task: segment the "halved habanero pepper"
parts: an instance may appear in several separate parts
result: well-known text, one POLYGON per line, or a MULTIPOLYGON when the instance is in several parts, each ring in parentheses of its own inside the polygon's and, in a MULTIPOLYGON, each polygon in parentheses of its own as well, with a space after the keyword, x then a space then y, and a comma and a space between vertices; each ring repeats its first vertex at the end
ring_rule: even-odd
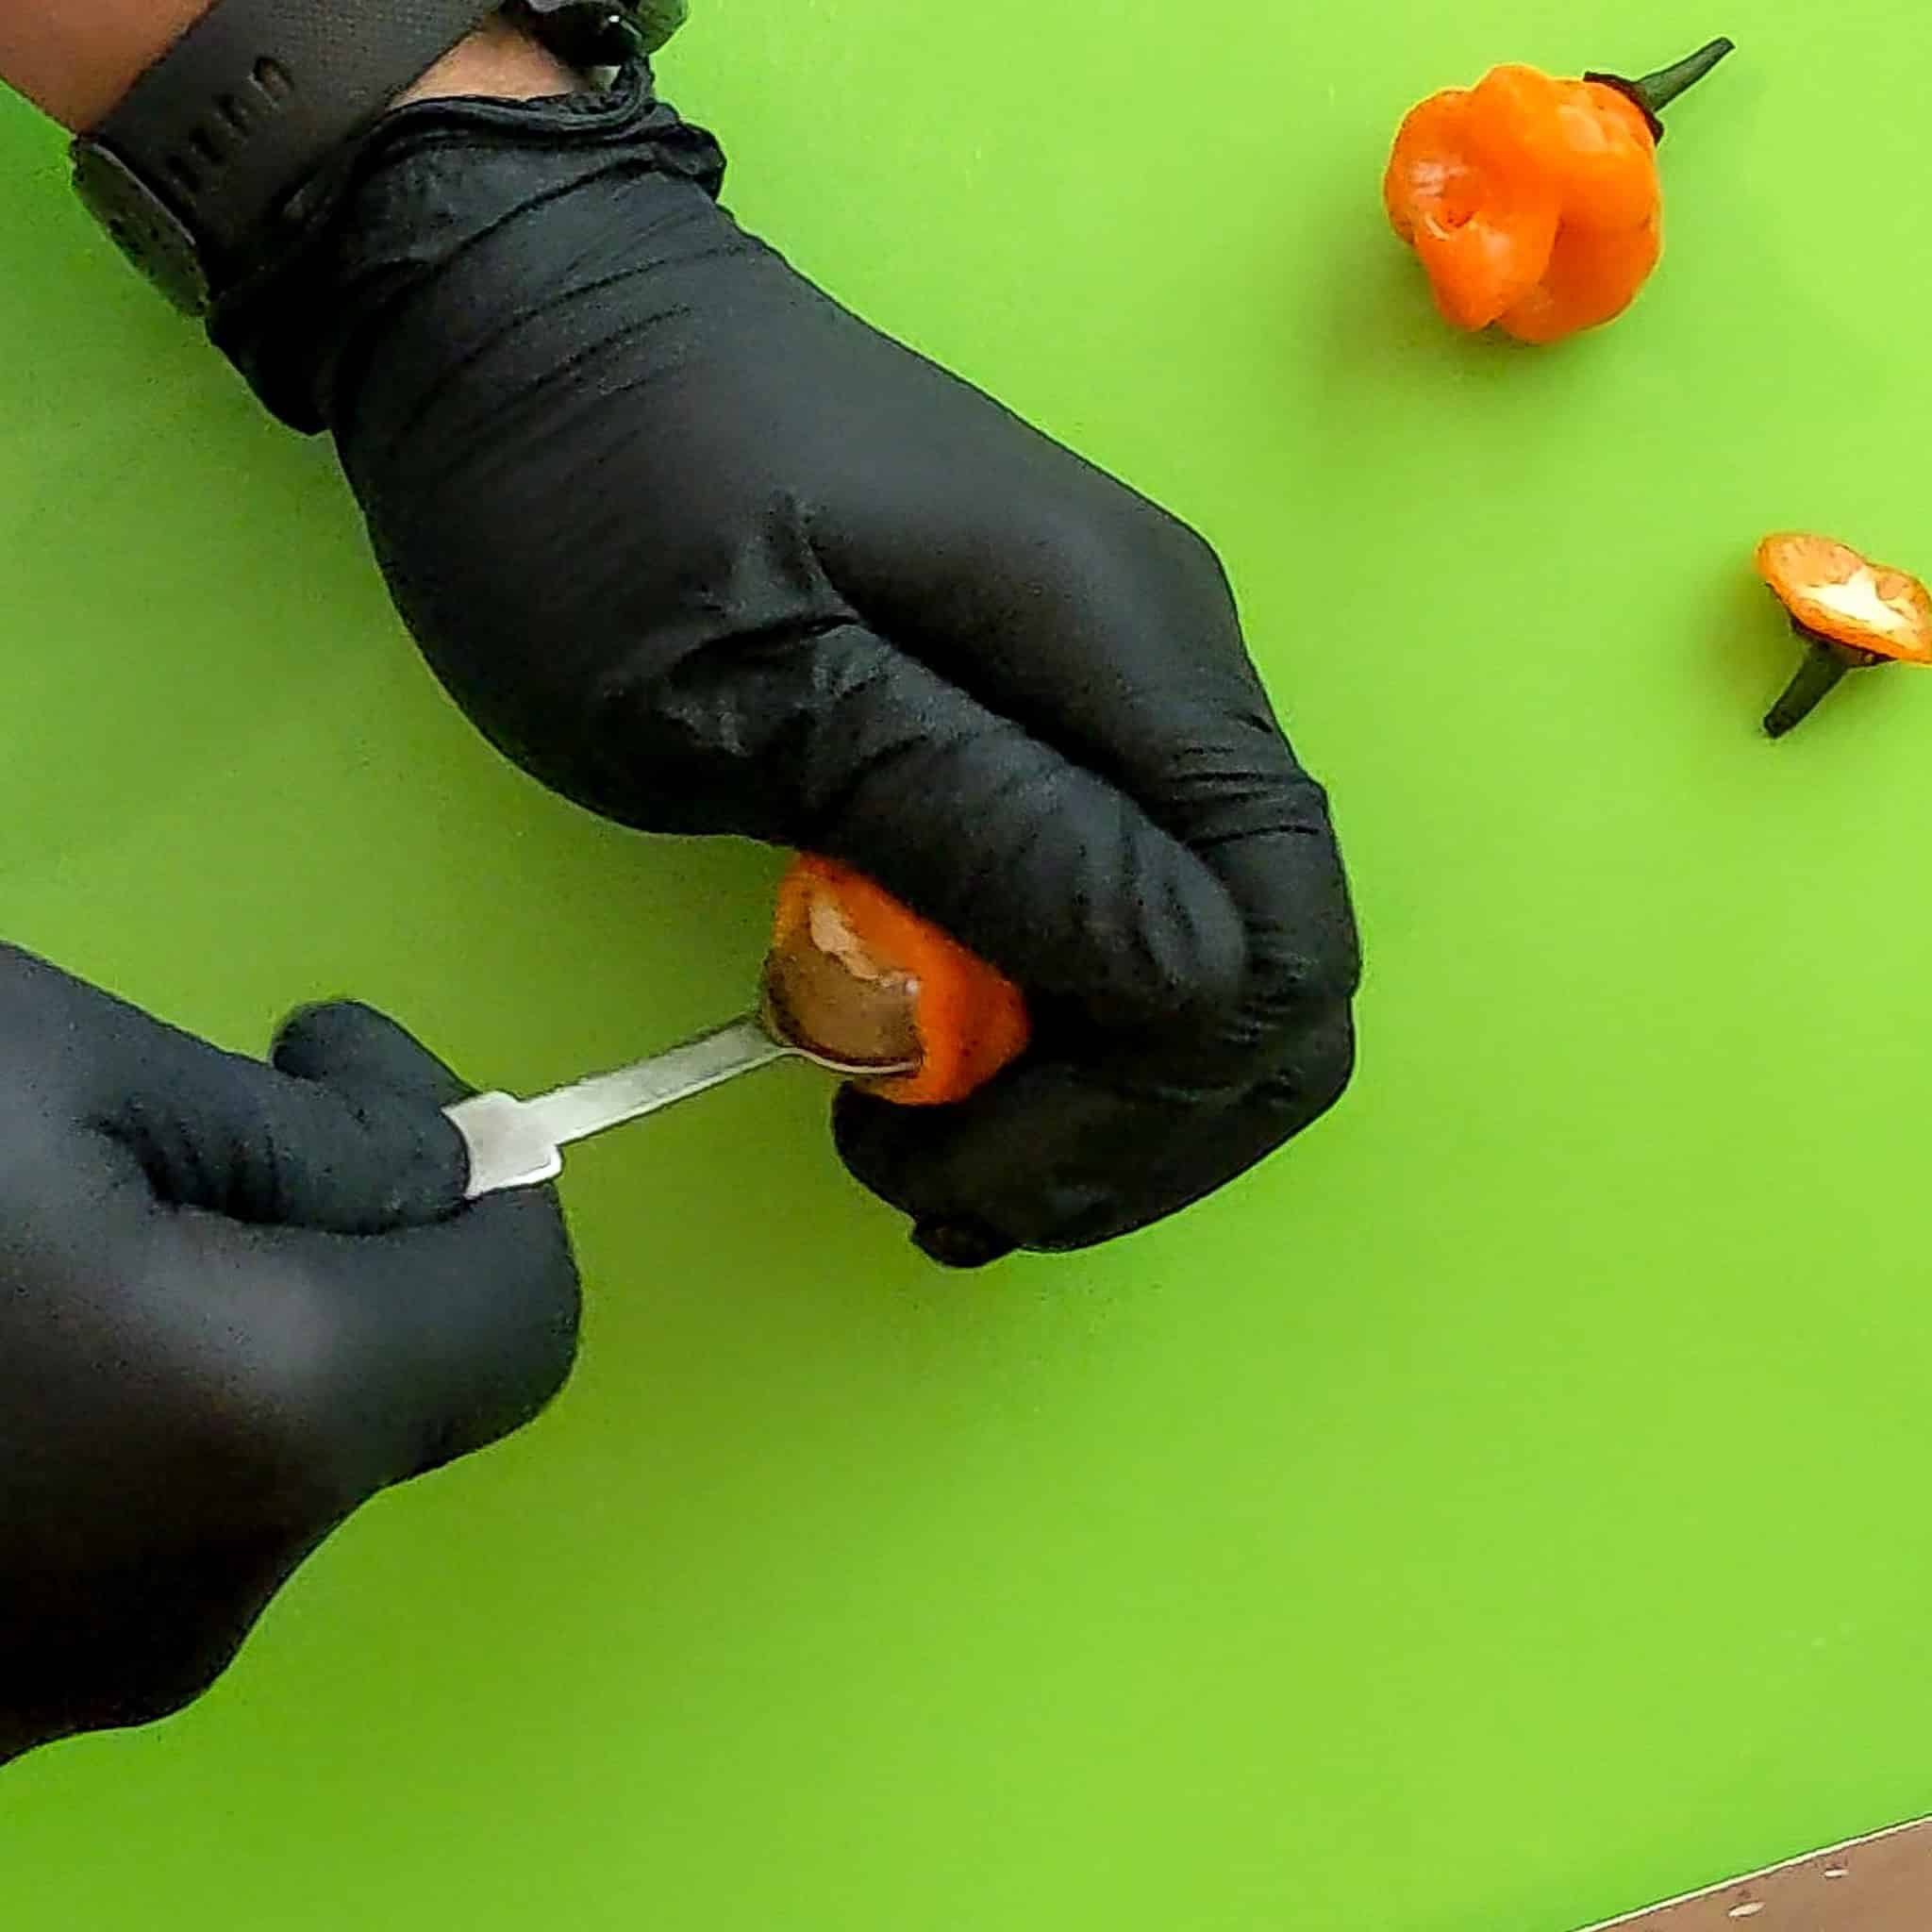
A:
POLYGON ((785 1035, 841 1058, 892 1060, 913 1047, 917 1070, 865 1083, 877 1097, 908 1106, 941 1106, 965 1098, 1020 1056, 1030 1041, 1030 1021, 1023 994, 1003 974, 862 874, 832 860, 807 855, 791 864, 778 890, 766 990, 785 1035))
POLYGON ((1725 58, 1734 43, 1719 39, 1676 66, 1634 82, 1601 74, 1566 81, 1524 65, 1500 65, 1473 89, 1440 92, 1410 111, 1398 134, 1384 182, 1385 204, 1394 231, 1421 257, 1444 318, 1472 332, 1496 325, 1525 342, 1547 343, 1610 321, 1629 306, 1655 268, 1661 253, 1661 192, 1656 158, 1661 110, 1725 58))

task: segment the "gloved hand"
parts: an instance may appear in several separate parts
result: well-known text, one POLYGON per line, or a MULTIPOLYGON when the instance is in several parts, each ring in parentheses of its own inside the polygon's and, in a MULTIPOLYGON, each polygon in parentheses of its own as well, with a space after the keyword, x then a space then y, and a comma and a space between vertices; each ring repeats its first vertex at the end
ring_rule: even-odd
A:
POLYGON ((1038 1051, 993 1087, 960 1107, 917 1115, 843 1095, 838 1141, 857 1175, 911 1216, 927 1251, 955 1263, 1103 1241, 1181 1208, 1241 1172, 1324 1112, 1349 1077, 1357 943, 1323 791, 1296 764, 1251 664, 1219 561, 1194 533, 956 379, 854 319, 717 208, 722 161, 710 139, 653 100, 641 68, 610 92, 538 104, 425 102, 394 113, 343 160, 296 247, 217 313, 212 333, 285 421, 333 432, 398 607, 448 690, 492 741, 551 786, 607 816, 655 831, 743 834, 849 861, 1008 971, 1035 1005, 1038 1051))
POLYGON ((467 1164, 440 1108, 466 1090, 398 1028, 365 1008, 339 1005, 298 1015, 276 1042, 274 1068, 217 1052, 11 948, 0 948, 0 1759, 73 1732, 142 1724, 178 1709, 219 1676, 276 1590, 334 1526, 375 1493, 493 1441, 534 1416, 563 1383, 575 1353, 578 1287, 555 1198, 535 1191, 461 1208, 467 1164))

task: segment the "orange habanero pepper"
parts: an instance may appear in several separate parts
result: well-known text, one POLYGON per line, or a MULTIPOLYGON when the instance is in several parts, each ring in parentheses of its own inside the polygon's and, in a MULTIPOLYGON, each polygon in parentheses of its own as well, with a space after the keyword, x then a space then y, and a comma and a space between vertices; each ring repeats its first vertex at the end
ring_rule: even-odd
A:
POLYGON ((1499 65, 1474 89, 1441 92, 1412 109, 1398 133, 1383 186, 1392 227, 1422 259, 1442 314, 1453 325, 1474 332, 1495 325, 1524 342, 1548 343, 1611 321, 1627 308, 1657 265, 1661 250, 1661 192, 1656 158, 1661 111, 1733 51, 1733 42, 1721 38, 1674 66, 1635 82, 1598 74, 1563 81, 1526 65, 1499 65))
POLYGON ((967 1097, 1018 1058, 1030 1042, 1030 1018, 1022 993, 1004 974, 868 878, 848 867, 815 855, 796 858, 779 885, 771 956, 779 962, 802 945, 837 957, 849 975, 897 995, 908 1004, 918 1050, 917 1070, 865 1083, 878 1098, 911 1107, 946 1105, 967 1097))

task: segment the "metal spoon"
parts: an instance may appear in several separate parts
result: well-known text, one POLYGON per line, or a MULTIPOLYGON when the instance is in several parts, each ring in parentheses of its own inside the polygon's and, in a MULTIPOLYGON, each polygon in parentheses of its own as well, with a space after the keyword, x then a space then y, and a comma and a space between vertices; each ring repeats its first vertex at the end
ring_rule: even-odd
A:
MULTIPOLYGON (((917 1072, 918 1058, 859 1059, 837 1057, 806 1041, 784 995, 778 971, 769 969, 760 1008, 657 1056, 525 1100, 498 1091, 480 1093, 444 1109, 465 1141, 470 1160, 469 1199, 554 1180, 562 1170, 564 1146, 652 1114, 788 1057, 801 1058, 847 1079, 873 1080, 917 1072)), ((892 994, 909 1000, 917 989, 907 984, 892 994)))

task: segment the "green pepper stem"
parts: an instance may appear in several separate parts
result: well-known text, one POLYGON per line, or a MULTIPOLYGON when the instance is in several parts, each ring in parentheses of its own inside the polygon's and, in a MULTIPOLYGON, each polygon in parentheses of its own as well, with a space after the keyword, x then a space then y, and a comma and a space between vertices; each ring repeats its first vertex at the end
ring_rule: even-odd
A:
POLYGON ((1825 639, 1814 637, 1809 640, 1807 653, 1796 675, 1764 721, 1764 731, 1773 740, 1780 739, 1806 718, 1852 669, 1859 668, 1864 656, 1844 650, 1825 639))
POLYGON ((1736 47, 1730 38, 1719 37, 1677 64, 1644 76, 1633 84, 1642 102, 1652 114, 1660 116, 1665 109, 1715 69, 1736 47))
POLYGON ((1660 112, 1708 74, 1736 48, 1729 38, 1718 38, 1680 62, 1638 80, 1602 72, 1591 72, 1583 76, 1587 81, 1607 86, 1624 94, 1642 112, 1655 141, 1661 142, 1665 133, 1660 112))

